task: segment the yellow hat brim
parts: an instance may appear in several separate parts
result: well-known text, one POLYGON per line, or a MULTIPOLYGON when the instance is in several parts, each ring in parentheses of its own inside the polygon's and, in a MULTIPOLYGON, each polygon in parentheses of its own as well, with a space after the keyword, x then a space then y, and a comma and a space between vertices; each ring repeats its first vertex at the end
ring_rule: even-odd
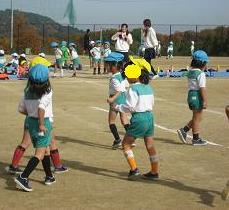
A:
POLYGON ((144 69, 150 72, 151 72, 151 66, 146 60, 142 58, 138 59, 136 59, 132 56, 129 57, 132 62, 136 65, 140 67, 142 69, 144 69))

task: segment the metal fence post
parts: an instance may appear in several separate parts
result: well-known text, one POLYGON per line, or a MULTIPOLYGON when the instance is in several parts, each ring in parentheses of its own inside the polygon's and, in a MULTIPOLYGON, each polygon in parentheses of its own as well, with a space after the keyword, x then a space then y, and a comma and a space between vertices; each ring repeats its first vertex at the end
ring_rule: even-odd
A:
POLYGON ((172 25, 170 25, 170 35, 169 38, 171 42, 172 39, 172 25))
POLYGON ((20 26, 18 23, 17 30, 17 50, 18 54, 19 52, 20 48, 19 50, 20 40, 20 26))
POLYGON ((68 25, 67 36, 67 41, 69 45, 70 39, 70 25, 68 25))
POLYGON ((42 45, 42 50, 44 53, 45 47, 45 25, 43 23, 43 32, 42 45))
POLYGON ((198 25, 196 25, 195 38, 195 42, 197 42, 198 36, 198 25))

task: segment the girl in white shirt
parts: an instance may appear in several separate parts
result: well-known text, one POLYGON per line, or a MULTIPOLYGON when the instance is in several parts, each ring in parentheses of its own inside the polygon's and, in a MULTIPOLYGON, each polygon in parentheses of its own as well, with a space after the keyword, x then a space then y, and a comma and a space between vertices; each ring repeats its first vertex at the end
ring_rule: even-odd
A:
POLYGON ((120 30, 115 34, 113 35, 111 39, 114 41, 116 41, 115 48, 116 52, 120 53, 124 55, 124 61, 123 59, 124 64, 128 62, 129 60, 129 53, 130 45, 134 44, 133 43, 133 39, 132 36, 129 32, 128 29, 128 25, 125 23, 121 25, 121 30, 120 30))

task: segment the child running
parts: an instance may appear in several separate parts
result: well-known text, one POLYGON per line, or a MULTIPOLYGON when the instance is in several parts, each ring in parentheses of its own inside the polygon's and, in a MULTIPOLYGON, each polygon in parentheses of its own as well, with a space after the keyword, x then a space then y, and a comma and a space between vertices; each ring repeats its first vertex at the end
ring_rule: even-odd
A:
POLYGON ((191 69, 187 72, 188 82, 189 91, 188 94, 188 103, 190 110, 192 110, 193 115, 191 121, 188 122, 184 127, 177 130, 179 138, 184 144, 188 143, 187 140, 187 134, 190 129, 192 129, 193 137, 192 142, 193 146, 200 146, 207 145, 207 141, 201 139, 199 135, 200 131, 200 126, 202 118, 203 112, 203 110, 207 108, 206 84, 206 77, 204 71, 207 67, 206 66, 209 60, 208 56, 205 51, 199 50, 193 53, 193 59, 191 63, 191 69))
POLYGON ((113 109, 112 106, 113 103, 118 104, 125 104, 126 99, 125 95, 126 89, 126 82, 127 82, 123 77, 120 72, 120 70, 123 64, 122 63, 124 56, 119 53, 113 52, 108 55, 108 57, 104 60, 109 63, 110 69, 111 74, 112 72, 112 76, 110 80, 109 89, 109 97, 106 101, 110 104, 109 117, 108 116, 109 125, 110 129, 115 139, 113 143, 112 148, 115 149, 119 148, 121 145, 121 140, 116 126, 115 123, 117 116, 118 112, 120 114, 120 118, 121 122, 125 129, 127 129, 129 125, 128 123, 127 114, 119 112, 113 109))
POLYGON ((51 46, 54 50, 55 58, 55 64, 54 75, 52 76, 56 77, 57 68, 58 69, 60 69, 61 75, 62 78, 64 74, 63 71, 63 62, 62 58, 63 54, 57 42, 53 42, 52 41, 51 46))
POLYGON ((108 74, 109 65, 110 64, 105 61, 105 60, 109 55, 111 52, 110 46, 110 42, 106 41, 108 42, 104 42, 104 48, 102 52, 102 53, 104 60, 104 70, 103 74, 108 74))
POLYGON ((51 86, 49 80, 49 70, 46 66, 42 65, 37 65, 30 69, 29 78, 27 86, 24 92, 24 96, 19 104, 18 110, 21 113, 28 116, 27 122, 29 131, 35 151, 35 155, 30 159, 23 173, 18 176, 15 180, 16 184, 25 191, 29 192, 33 190, 29 183, 28 178, 40 162, 41 160, 46 175, 44 183, 47 185, 51 185, 56 181, 51 171, 50 162, 50 158, 49 147, 51 143, 51 136, 52 126, 50 120, 53 116, 52 105, 52 91, 51 86))
POLYGON ((76 44, 72 43, 70 43, 69 46, 71 58, 71 60, 73 64, 73 68, 74 72, 72 76, 72 77, 76 77, 76 72, 77 68, 80 70, 82 70, 82 65, 80 61, 80 59, 77 52, 75 46, 76 48, 76 44))
POLYGON ((169 43, 169 45, 167 49, 167 59, 172 59, 173 58, 173 54, 174 50, 173 43, 171 40, 169 43))
POLYGON ((128 177, 129 180, 135 180, 140 177, 140 173, 135 160, 133 152, 131 148, 131 144, 138 138, 144 138, 145 145, 149 156, 151 166, 151 170, 147 173, 142 176, 147 179, 154 180, 159 178, 158 171, 158 161, 159 159, 155 150, 153 137, 154 133, 154 118, 152 112, 152 108, 154 104, 154 98, 153 91, 149 83, 149 73, 151 70, 151 66, 146 60, 142 59, 131 59, 132 62, 128 63, 125 69, 125 74, 128 80, 131 85, 126 95, 126 104, 114 105, 115 110, 119 111, 123 113, 131 113, 132 115, 130 122, 130 125, 127 129, 126 134, 122 143, 123 147, 123 151, 128 163, 130 167, 130 171, 128 177))
POLYGON ((102 53, 101 48, 101 43, 103 43, 99 40, 97 40, 94 48, 91 49, 90 52, 92 56, 93 63, 93 67, 94 69, 93 74, 96 75, 96 70, 98 67, 98 73, 100 76, 101 72, 101 51, 102 53))

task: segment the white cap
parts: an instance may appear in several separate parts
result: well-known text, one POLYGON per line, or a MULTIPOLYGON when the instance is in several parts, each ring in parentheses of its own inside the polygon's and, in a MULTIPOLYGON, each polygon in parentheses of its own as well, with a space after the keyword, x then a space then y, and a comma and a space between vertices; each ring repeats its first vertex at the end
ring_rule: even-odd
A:
POLYGON ((26 58, 26 54, 23 53, 19 56, 25 58, 26 58))
POLYGON ((95 41, 91 40, 93 41, 90 41, 90 45, 95 44, 95 41))
POLYGON ((192 41, 191 40, 191 44, 194 44, 196 42, 192 41))
POLYGON ((0 54, 3 55, 5 54, 4 50, 0 50, 0 54))
POLYGON ((18 54, 16 53, 11 54, 12 57, 18 57, 18 54))
POLYGON ((39 53, 39 56, 45 58, 46 57, 45 53, 39 53))

